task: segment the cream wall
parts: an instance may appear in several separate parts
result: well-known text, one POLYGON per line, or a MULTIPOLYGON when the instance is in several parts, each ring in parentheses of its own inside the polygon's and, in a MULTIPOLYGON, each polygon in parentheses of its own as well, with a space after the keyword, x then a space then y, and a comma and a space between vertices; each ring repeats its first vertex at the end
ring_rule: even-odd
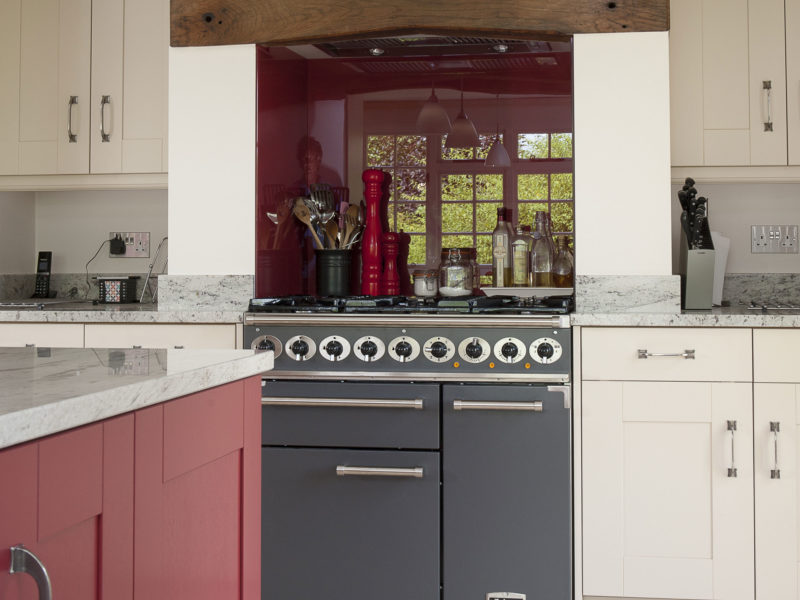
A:
POLYGON ((217 47, 169 48, 169 209, 170 275, 224 275, 255 274, 255 242, 256 86, 255 45, 217 47))
POLYGON ((650 33, 588 34, 574 36, 574 147, 576 218, 576 275, 672 275, 671 246, 669 76, 668 32, 650 33))
POLYGON ((30 192, 0 192, 0 274, 24 274, 34 272, 36 267, 35 232, 35 207, 34 194, 30 192))

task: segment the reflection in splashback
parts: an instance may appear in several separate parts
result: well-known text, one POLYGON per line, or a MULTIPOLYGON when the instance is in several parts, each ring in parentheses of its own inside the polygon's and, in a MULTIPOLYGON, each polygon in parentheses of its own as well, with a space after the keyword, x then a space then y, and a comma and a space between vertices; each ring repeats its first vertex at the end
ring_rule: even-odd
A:
MULTIPOLYGON (((52 273, 50 287, 51 292, 55 291, 58 298, 73 298, 77 300, 98 300, 99 292, 97 281, 97 274, 90 274, 88 287, 85 273, 52 273)), ((5 300, 30 298, 34 290, 35 275, 0 274, 0 298, 5 300)), ((143 300, 144 303, 150 303, 157 288, 158 276, 154 274, 150 278, 143 300)), ((140 273, 137 281, 136 300, 140 298, 147 273, 140 273)), ((103 273, 102 276, 109 276, 120 275, 112 273, 103 273)), ((121 276, 127 276, 132 274, 125 273, 121 276)))
POLYGON ((733 306, 741 301, 746 304, 752 301, 758 303, 773 303, 800 304, 800 273, 730 273, 725 276, 723 291, 723 301, 729 301, 733 306))

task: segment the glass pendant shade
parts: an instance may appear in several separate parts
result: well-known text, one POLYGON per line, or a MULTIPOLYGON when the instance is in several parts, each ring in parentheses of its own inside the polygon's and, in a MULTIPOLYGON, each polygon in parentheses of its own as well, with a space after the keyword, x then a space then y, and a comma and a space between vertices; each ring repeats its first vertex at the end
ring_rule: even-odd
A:
POLYGON ((485 166, 490 167, 509 167, 511 163, 509 155, 502 142, 498 134, 496 134, 491 147, 485 161, 485 166))
POLYGON ((431 94, 418 113, 416 124, 416 129, 418 133, 429 135, 447 135, 451 130, 451 123, 446 111, 439 102, 432 87, 431 94))
POLYGON ((461 110, 452 125, 451 131, 447 136, 445 144, 445 148, 455 148, 474 147, 479 144, 479 138, 474 125, 469 119, 464 111, 463 104, 463 91, 461 97, 461 110))

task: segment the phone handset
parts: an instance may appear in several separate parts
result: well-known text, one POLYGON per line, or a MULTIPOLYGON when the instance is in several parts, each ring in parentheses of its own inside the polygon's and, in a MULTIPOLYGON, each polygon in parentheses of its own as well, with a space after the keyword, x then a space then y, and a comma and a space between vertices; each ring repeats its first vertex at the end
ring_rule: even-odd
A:
POLYGON ((48 298, 50 294, 50 279, 52 259, 52 251, 39 251, 38 256, 34 293, 32 297, 37 298, 48 298))

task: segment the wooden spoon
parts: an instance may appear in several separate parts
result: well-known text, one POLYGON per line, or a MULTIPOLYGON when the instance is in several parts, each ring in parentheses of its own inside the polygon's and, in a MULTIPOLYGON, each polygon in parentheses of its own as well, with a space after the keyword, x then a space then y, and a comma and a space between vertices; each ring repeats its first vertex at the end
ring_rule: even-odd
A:
POLYGON ((311 223, 311 217, 309 209, 304 203, 302 198, 299 198, 295 203, 293 213, 295 217, 306 225, 311 233, 317 245, 317 248, 321 249, 325 247, 317 235, 311 223))
POLYGON ((338 244, 338 239, 339 229, 338 225, 335 220, 331 220, 326 223, 325 228, 325 234, 329 242, 329 247, 333 249, 337 248, 338 244))
POLYGON ((344 214, 345 230, 344 236, 340 247, 346 247, 349 240, 355 229, 358 225, 360 206, 353 204, 348 207, 344 214))

